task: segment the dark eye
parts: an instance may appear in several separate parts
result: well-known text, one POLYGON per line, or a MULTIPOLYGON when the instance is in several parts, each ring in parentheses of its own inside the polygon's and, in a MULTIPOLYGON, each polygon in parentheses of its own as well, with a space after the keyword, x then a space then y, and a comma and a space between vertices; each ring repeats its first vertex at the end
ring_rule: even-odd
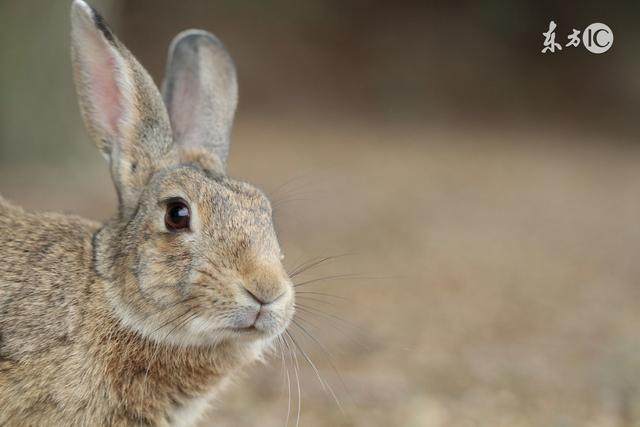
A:
POLYGON ((182 201, 172 201, 167 204, 165 216, 165 224, 167 229, 173 231, 188 229, 190 225, 190 210, 186 203, 182 201))

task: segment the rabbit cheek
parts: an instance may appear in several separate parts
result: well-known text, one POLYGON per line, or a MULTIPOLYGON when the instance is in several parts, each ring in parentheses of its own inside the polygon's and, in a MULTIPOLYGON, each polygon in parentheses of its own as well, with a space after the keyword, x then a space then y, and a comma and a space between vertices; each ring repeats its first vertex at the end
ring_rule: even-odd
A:
POLYGON ((189 279, 191 263, 191 252, 173 239, 159 238, 147 241, 139 247, 135 273, 140 294, 146 301, 159 306, 175 303, 178 299, 187 297, 189 290, 189 279))

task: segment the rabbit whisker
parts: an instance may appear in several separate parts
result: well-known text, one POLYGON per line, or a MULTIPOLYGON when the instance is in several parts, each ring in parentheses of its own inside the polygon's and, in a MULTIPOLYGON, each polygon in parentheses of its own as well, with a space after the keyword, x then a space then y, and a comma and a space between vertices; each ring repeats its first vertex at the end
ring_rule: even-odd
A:
POLYGON ((271 205, 274 210, 277 210, 283 206, 291 203, 307 201, 313 200, 309 197, 301 197, 304 196, 312 196, 317 192, 313 191, 309 191, 305 192, 293 192, 282 197, 272 201, 271 205))
POLYGON ((151 335, 155 334, 157 332, 165 327, 166 327, 172 324, 187 315, 192 312, 193 308, 189 307, 183 312, 179 315, 166 322, 165 322, 159 327, 153 330, 150 334, 151 335))
POLYGON ((326 394, 331 396, 343 414, 344 412, 342 405, 340 401, 337 397, 333 389, 329 383, 322 379, 319 371, 314 363, 308 355, 302 348, 297 341, 289 331, 285 331, 297 349, 315 373, 318 380, 326 394))
POLYGON ((278 341, 277 341, 281 356, 282 364, 283 375, 286 374, 287 396, 288 396, 287 407, 287 413, 285 427, 288 427, 291 413, 291 381, 289 369, 286 358, 284 353, 285 349, 283 342, 283 338, 281 336, 277 336, 278 341))
MULTIPOLYGON (((288 186, 297 181, 299 181, 304 178, 308 178, 308 175, 300 174, 290 178, 285 181, 274 189, 267 192, 272 199, 278 196, 278 192, 285 189, 288 186)), ((296 190, 300 189, 309 184, 301 183, 303 184, 293 188, 292 190, 296 190)))
MULTIPOLYGON (((329 313, 327 313, 317 308, 298 304, 296 304, 296 309, 299 319, 303 320, 310 324, 312 324, 308 319, 304 319, 300 314, 300 312, 318 317, 328 321, 327 326, 331 326, 335 330, 339 332, 348 339, 364 349, 371 350, 371 348, 359 339, 371 341, 371 338, 368 332, 352 322, 339 316, 329 313)), ((383 346, 385 344, 375 341, 383 346)), ((313 325, 318 329, 317 325, 313 325)))
POLYGON ((354 337, 355 333, 351 330, 343 330, 342 328, 335 324, 327 322, 320 325, 302 316, 299 312, 296 317, 296 320, 305 324, 309 327, 319 331, 326 330, 322 327, 327 327, 331 332, 335 331, 351 343, 360 348, 366 351, 371 351, 372 348, 354 337))
POLYGON ((296 295, 302 295, 306 294, 322 296, 332 298, 338 299, 346 301, 353 302, 353 299, 337 295, 327 293, 312 291, 296 291, 296 295))
POLYGON ((299 371, 299 366, 296 352, 293 350, 292 345, 289 344, 287 340, 287 336, 283 334, 283 340, 288 350, 294 371, 297 387, 298 400, 297 403, 296 427, 299 427, 299 423, 301 414, 302 401, 301 386, 299 371))
POLYGON ((346 383, 343 378, 334 362, 335 358, 333 355, 319 339, 313 335, 309 329, 305 327, 293 318, 292 323, 298 328, 315 343, 321 350, 325 355, 327 361, 336 374, 344 389, 348 396, 350 396, 349 388, 347 387, 346 383))
POLYGON ((198 296, 193 296, 181 299, 164 308, 160 308, 159 310, 148 315, 141 320, 145 321, 149 319, 153 316, 158 316, 156 315, 162 314, 168 310, 177 306, 180 304, 197 300, 200 298, 205 298, 205 296, 203 295, 196 295, 198 296))
POLYGON ((305 296, 296 295, 296 299, 306 301, 315 302, 321 304, 327 305, 332 307, 336 307, 336 303, 331 301, 322 300, 322 299, 305 296))
POLYGON ((344 253, 346 254, 342 254, 331 256, 321 257, 317 257, 305 262, 300 265, 296 266, 289 275, 291 279, 305 272, 326 262, 341 258, 353 254, 349 253, 344 253))
POLYGON ((312 279, 311 279, 298 283, 294 284, 294 287, 299 287, 307 285, 313 283, 324 281, 334 280, 353 279, 366 279, 367 277, 357 275, 353 274, 341 274, 337 275, 326 276, 312 279))
POLYGON ((195 312, 180 321, 163 337, 163 341, 167 339, 174 331, 188 323, 189 321, 198 316, 198 312, 195 312))

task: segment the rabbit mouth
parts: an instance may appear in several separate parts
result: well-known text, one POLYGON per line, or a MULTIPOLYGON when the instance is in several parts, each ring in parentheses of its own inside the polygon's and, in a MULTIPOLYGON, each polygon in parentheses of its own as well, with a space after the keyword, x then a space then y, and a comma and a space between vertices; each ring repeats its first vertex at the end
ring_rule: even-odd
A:
POLYGON ((261 309, 255 316, 251 322, 247 324, 236 325, 225 328, 229 332, 236 334, 240 337, 254 336, 259 337, 269 337, 278 335, 284 331, 289 322, 287 319, 282 319, 279 314, 267 311, 263 312, 261 309))
POLYGON ((234 337, 242 339, 265 339, 274 338, 284 332, 290 323, 289 317, 284 313, 274 310, 267 309, 263 308, 252 314, 249 319, 245 318, 234 325, 230 325, 223 329, 234 337))
POLYGON ((253 325, 246 327, 229 327, 218 329, 218 333, 220 333, 228 340, 242 342, 250 342, 267 341, 273 339, 281 333, 281 329, 276 327, 266 330, 253 325))

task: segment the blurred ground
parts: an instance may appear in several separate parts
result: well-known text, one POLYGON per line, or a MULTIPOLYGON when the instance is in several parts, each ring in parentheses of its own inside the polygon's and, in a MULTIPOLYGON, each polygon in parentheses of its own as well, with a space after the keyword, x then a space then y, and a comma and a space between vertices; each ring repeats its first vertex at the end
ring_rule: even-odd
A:
MULTIPOLYGON (((305 279, 347 273, 377 278, 337 280, 301 286, 299 290, 335 294, 350 301, 306 293, 299 301, 357 324, 359 329, 329 316, 300 312, 301 318, 328 350, 348 390, 343 387, 322 349, 295 327, 291 328, 342 402, 344 415, 300 356, 302 396, 301 426, 628 426, 640 424, 638 309, 640 266, 636 259, 640 243, 640 187, 640 149, 623 141, 590 140, 583 134, 549 130, 544 132, 437 129, 417 126, 382 126, 241 118, 237 125, 230 166, 230 174, 248 179, 271 193, 277 207, 277 224, 289 267, 316 256, 349 254, 308 273, 305 279)), ((82 165, 66 168, 51 163, 38 174, 20 167, 0 170, 0 193, 28 207, 72 211, 101 220, 116 209, 106 169, 97 153, 82 165)), ((225 393, 207 425, 238 426, 284 426, 287 412, 287 392, 278 354, 265 365, 254 366, 225 393)), ((297 391, 290 361, 293 401, 290 425, 295 425, 297 391)))

